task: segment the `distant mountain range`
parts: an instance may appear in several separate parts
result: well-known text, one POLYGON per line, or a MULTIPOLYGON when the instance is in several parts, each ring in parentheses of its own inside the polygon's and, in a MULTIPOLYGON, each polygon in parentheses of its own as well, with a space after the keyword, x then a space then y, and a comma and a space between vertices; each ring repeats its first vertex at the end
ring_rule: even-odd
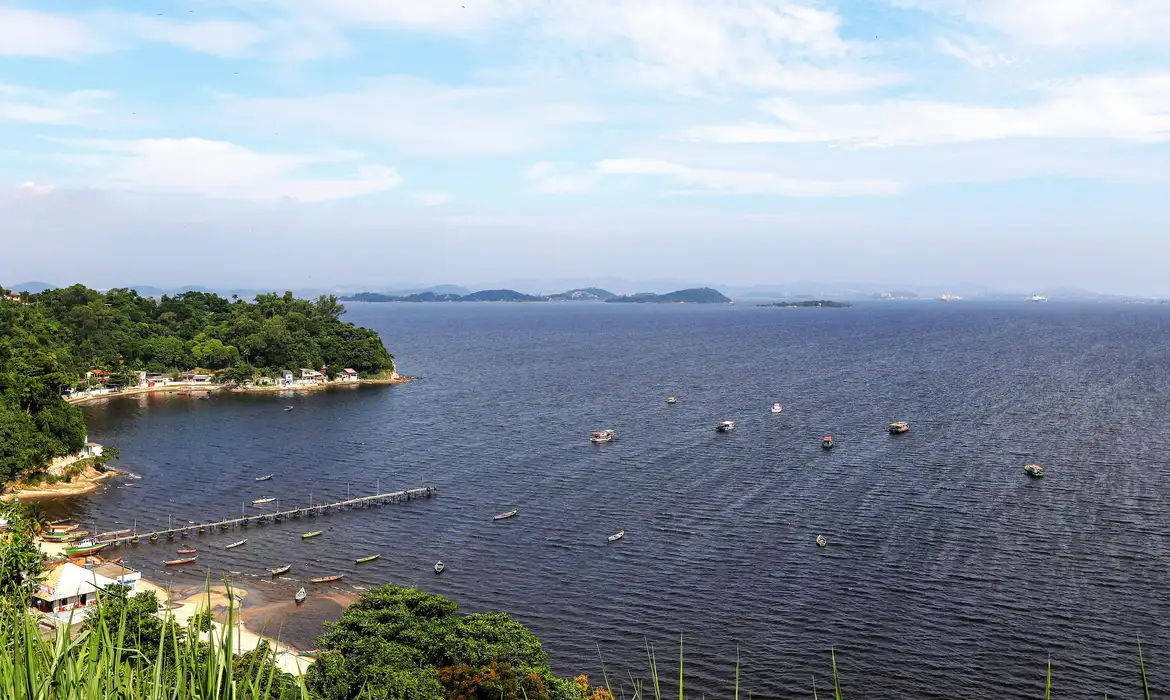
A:
POLYGON ((457 294, 426 292, 404 295, 398 295, 364 292, 342 297, 341 301, 360 302, 539 302, 562 301, 598 301, 612 303, 728 303, 732 300, 711 288, 684 289, 665 294, 643 293, 625 296, 620 296, 604 289, 591 287, 571 290, 551 295, 529 295, 509 289, 491 289, 461 295, 457 294))

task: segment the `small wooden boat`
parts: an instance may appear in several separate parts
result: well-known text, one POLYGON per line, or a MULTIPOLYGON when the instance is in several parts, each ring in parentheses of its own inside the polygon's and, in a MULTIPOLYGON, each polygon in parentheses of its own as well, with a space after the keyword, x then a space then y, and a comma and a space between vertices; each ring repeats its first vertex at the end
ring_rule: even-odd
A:
POLYGON ((442 561, 438 561, 434 566, 434 571, 436 575, 441 574, 445 570, 445 566, 442 561))
POLYGON ((822 535, 818 535, 816 539, 816 543, 818 547, 823 548, 827 546, 827 539, 822 535))
POLYGON ((291 565, 285 565, 285 566, 269 569, 269 573, 273 576, 277 576, 286 573, 291 569, 291 565))
POLYGON ((158 539, 158 535, 156 534, 151 534, 148 539, 153 545, 153 543, 157 543, 158 539))
POLYGON ((894 422, 889 425, 889 432, 892 434, 901 434, 909 431, 909 426, 907 422, 900 421, 898 422, 894 422))
POLYGON ((321 535, 324 531, 314 531, 305 533, 301 536, 303 540, 313 538, 321 535))
POLYGON ((306 590, 302 586, 296 593, 294 599, 298 605, 304 602, 307 596, 306 590))
POLYGON ((82 557, 94 554, 109 546, 109 543, 94 543, 90 541, 80 543, 74 547, 69 547, 64 550, 66 556, 73 558, 82 557))
POLYGON ((339 575, 333 575, 321 577, 313 578, 310 579, 311 583, 319 584, 324 583, 334 582, 339 580, 344 577, 344 573, 339 575))
POLYGON ((513 517, 518 514, 518 510, 513 510, 502 513, 493 516, 492 520, 500 520, 513 517))
POLYGON ((135 545, 139 544, 139 537, 135 535, 130 540, 131 545, 135 545))
POLYGON ((189 392, 185 391, 180 391, 176 393, 179 396, 190 396, 189 392))
POLYGON ((55 535, 68 533, 77 530, 80 526, 80 524, 49 524, 49 533, 55 535))
POLYGON ((180 554, 195 554, 197 550, 193 548, 182 548, 175 551, 180 554))
POLYGON ((610 535, 607 539, 608 542, 613 542, 622 539, 625 535, 624 529, 612 535, 610 535))
POLYGON ((320 653, 320 649, 312 649, 308 650, 298 651, 298 656, 311 657, 317 657, 320 653))
POLYGON ((822 442, 822 447, 827 450, 828 449, 832 449, 834 446, 834 441, 831 435, 825 435, 822 442))
POLYGON ((245 539, 226 545, 224 549, 232 549, 241 546, 247 542, 246 537, 245 539))
POLYGON ((164 562, 165 566, 174 566, 188 564, 195 562, 198 556, 191 556, 193 557, 180 558, 182 559, 169 560, 164 562))
POLYGON ((111 560, 110 559, 110 563, 119 564, 123 561, 123 557, 118 557, 111 560))
POLYGON ((770 411, 774 414, 778 414, 782 412, 783 408, 783 404, 777 402, 772 405, 770 411))
POLYGON ((68 543, 77 541, 83 539, 89 535, 88 531, 82 531, 81 530, 58 534, 53 534, 47 533, 41 535, 41 539, 46 542, 57 543, 68 543))
POLYGON ((668 404, 673 404, 677 403, 677 398, 674 396, 669 396, 666 400, 667 405, 668 404))
POLYGON ((735 422, 730 420, 725 420, 716 425, 715 430, 718 432, 730 432, 734 430, 736 426, 735 422))
POLYGON ((291 406, 287 406, 282 410, 286 412, 294 410, 294 406, 293 406, 289 405, 291 406))
POLYGON ((261 481, 265 481, 269 480, 273 478, 274 474, 268 474, 261 476, 255 477, 254 481, 260 482, 261 481))
POLYGON ((1024 466, 1024 471, 1030 476, 1039 478, 1044 476, 1044 472, 1042 467, 1036 464, 1029 464, 1024 466))
POLYGON ((610 429, 602 429, 591 432, 590 441, 596 444, 607 443, 611 442, 616 439, 616 435, 614 431, 610 429))
POLYGON ((355 560, 355 563, 358 564, 366 563, 374 561, 380 558, 380 554, 376 554, 363 557, 359 558, 355 560))
POLYGON ((253 505, 261 505, 274 502, 276 499, 272 497, 256 499, 255 498, 252 502, 253 505))

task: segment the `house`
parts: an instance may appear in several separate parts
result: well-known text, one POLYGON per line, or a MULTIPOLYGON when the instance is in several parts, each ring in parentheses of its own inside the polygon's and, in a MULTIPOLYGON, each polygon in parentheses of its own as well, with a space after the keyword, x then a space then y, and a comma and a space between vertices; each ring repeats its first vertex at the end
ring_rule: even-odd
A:
POLYGON ((335 381, 344 382, 348 382, 357 381, 359 378, 358 372, 351 368, 345 368, 336 376, 335 381))
POLYGON ((94 569, 86 569, 68 561, 50 570, 33 595, 30 603, 31 607, 42 613, 52 622, 68 623, 72 615, 73 621, 81 621, 87 616, 91 608, 96 605, 98 591, 104 591, 112 587, 132 590, 141 573, 115 565, 105 564, 98 567, 116 575, 112 578, 94 569), (117 572, 109 567, 117 567, 117 572), (126 586, 128 580, 132 585, 126 586))
POLYGON ((181 372, 182 381, 189 383, 210 383, 213 375, 196 370, 181 372))
POLYGON ((294 373, 290 370, 282 370, 281 381, 282 386, 288 386, 294 383, 294 373))
POLYGON ((141 577, 141 572, 130 568, 121 563, 105 562, 96 566, 91 570, 96 574, 110 580, 122 587, 127 595, 132 596, 137 593, 137 583, 141 577))
POLYGON ((104 384, 109 380, 109 373, 99 369, 86 371, 85 378, 87 381, 94 380, 104 384))
POLYGON ((315 382, 321 382, 325 380, 325 375, 318 371, 313 369, 302 368, 300 371, 300 377, 302 381, 315 382))
POLYGON ((103 445, 95 442, 87 441, 81 451, 81 453, 83 458, 96 457, 101 456, 103 452, 103 445))
POLYGON ((172 383, 172 375, 159 373, 143 373, 139 384, 148 387, 161 387, 166 386, 172 383))

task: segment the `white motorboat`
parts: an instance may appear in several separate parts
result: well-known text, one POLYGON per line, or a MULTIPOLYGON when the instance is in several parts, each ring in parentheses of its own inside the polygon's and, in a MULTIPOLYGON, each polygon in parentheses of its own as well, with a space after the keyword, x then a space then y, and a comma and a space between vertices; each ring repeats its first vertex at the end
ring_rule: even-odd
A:
POLYGON ((303 603, 307 596, 306 590, 302 586, 296 593, 294 599, 297 604, 303 603))
POLYGON ((227 545, 226 544, 225 549, 232 549, 241 546, 247 542, 247 538, 227 545))
POLYGON ((445 566, 442 561, 438 561, 434 566, 434 571, 436 575, 441 574, 445 570, 445 566))
POLYGON ((734 421, 730 420, 726 420, 719 423, 715 428, 717 432, 729 432, 735 429, 736 425, 734 421))
POLYGON ((776 414, 781 413, 783 409, 783 404, 777 402, 772 405, 771 409, 771 413, 776 414))
POLYGON ((608 542, 613 542, 624 538, 625 532, 624 530, 619 530, 616 534, 611 535, 607 538, 608 542))

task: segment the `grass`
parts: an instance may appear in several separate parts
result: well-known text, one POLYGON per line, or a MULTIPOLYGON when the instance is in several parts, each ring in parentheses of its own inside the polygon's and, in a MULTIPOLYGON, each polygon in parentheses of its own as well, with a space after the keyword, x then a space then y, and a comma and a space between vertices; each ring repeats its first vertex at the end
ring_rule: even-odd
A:
MULTIPOLYGON (((11 601, 0 602, 0 697, 13 700, 238 700, 276 698, 280 680, 273 664, 245 664, 233 655, 232 608, 222 632, 163 634, 156 649, 133 649, 127 644, 129 631, 124 613, 119 619, 107 619, 99 610, 92 613, 93 624, 74 636, 64 626, 51 634, 42 634, 33 616, 11 601)), ((284 694, 285 700, 308 700, 308 693, 300 679, 295 680, 296 692, 284 694)))

